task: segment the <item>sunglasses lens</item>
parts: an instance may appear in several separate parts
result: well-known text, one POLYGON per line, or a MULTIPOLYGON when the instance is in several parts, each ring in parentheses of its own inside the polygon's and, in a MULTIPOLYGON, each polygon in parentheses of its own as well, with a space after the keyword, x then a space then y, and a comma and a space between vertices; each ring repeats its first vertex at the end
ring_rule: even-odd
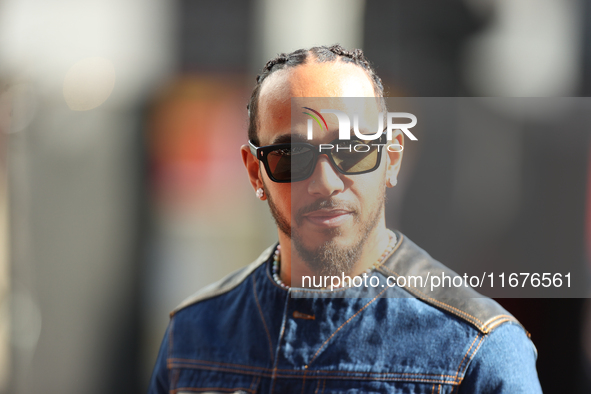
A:
MULTIPOLYGON (((310 176, 314 170, 315 162, 315 153, 314 149, 319 149, 311 145, 294 143, 290 145, 284 145, 267 153, 266 160, 272 179, 278 182, 290 182, 303 180, 310 176)), ((328 153, 332 158, 337 167, 345 174, 352 174, 368 172, 376 168, 380 156, 378 147, 370 141, 350 140, 339 141, 328 153)))
POLYGON ((369 143, 364 143, 358 140, 349 140, 345 141, 340 141, 331 151, 332 157, 336 165, 345 172, 351 174, 363 172, 373 169, 377 164, 379 156, 377 146, 373 146, 369 143))
POLYGON ((272 175, 276 180, 280 181, 299 180, 303 179, 309 175, 313 169, 314 163, 313 164, 314 153, 311 147, 293 144, 290 148, 277 149, 271 152, 267 155, 267 162, 272 175))

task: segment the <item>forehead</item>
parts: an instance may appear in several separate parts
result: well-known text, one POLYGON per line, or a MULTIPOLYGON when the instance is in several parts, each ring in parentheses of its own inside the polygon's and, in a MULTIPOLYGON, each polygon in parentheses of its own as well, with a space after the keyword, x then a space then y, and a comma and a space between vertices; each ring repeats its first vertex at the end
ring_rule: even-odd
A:
MULTIPOLYGON (((314 99, 314 106, 325 108, 345 110, 349 101, 338 99, 349 97, 375 97, 372 81, 362 68, 353 64, 336 61, 324 63, 307 63, 291 68, 282 69, 270 75, 263 83, 259 97, 258 116, 258 135, 261 146, 270 144, 277 135, 290 133, 292 121, 291 99, 295 97, 325 97, 325 100, 314 99)), ((305 116, 296 111, 293 116, 301 116, 302 122, 305 122, 305 116)), ((326 120, 336 124, 336 117, 330 116, 326 120)), ((378 113, 376 104, 375 108, 378 113)))

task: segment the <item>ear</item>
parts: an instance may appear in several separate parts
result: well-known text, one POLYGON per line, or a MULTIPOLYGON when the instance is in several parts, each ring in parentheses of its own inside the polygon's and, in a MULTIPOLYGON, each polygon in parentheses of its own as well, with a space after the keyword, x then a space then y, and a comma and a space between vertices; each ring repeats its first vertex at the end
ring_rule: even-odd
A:
POLYGON ((403 154, 404 142, 404 136, 402 130, 393 130, 392 135, 392 140, 387 142, 387 144, 384 148, 387 155, 387 159, 386 180, 388 187, 394 187, 397 182, 397 177, 399 172, 403 154), (387 149, 389 146, 392 151, 387 149))
MULTIPOLYGON (((261 178, 260 164, 259 160, 252 155, 249 145, 241 145, 241 153, 242 159, 247 171, 251 185, 255 191, 260 188, 264 189, 263 182, 261 178)), ((265 194, 262 199, 263 200, 267 199, 265 194)))

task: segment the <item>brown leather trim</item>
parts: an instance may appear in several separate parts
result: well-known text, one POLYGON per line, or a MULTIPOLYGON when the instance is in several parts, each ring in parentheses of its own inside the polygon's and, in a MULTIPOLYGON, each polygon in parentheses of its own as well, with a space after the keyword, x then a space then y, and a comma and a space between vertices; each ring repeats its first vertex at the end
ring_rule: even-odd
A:
POLYGON ((417 287, 408 285, 402 288, 415 297, 437 308, 452 314, 476 327, 483 334, 487 334, 504 322, 511 321, 520 325, 519 321, 492 299, 483 296, 470 287, 436 287, 432 289, 427 285, 429 275, 439 275, 443 273, 448 276, 456 276, 456 273, 431 257, 428 253, 419 247, 399 232, 395 231, 399 244, 395 251, 382 266, 376 269, 386 276, 422 277, 425 287, 417 287))

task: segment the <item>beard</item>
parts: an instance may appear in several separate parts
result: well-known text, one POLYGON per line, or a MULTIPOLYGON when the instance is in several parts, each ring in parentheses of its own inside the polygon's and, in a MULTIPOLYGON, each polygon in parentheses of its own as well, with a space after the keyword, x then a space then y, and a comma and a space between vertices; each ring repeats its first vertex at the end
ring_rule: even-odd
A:
POLYGON ((279 210, 265 186, 265 193, 267 197, 271 213, 280 231, 290 237, 295 250, 309 268, 317 275, 339 276, 343 274, 348 274, 359 260, 368 237, 378 224, 385 205, 386 193, 385 183, 376 202, 365 221, 361 218, 357 207, 336 198, 320 199, 309 205, 298 210, 293 216, 295 220, 296 226, 291 226, 289 221, 279 210), (351 212, 356 233, 353 241, 348 245, 341 245, 334 239, 343 233, 339 228, 328 229, 323 232, 332 238, 315 248, 309 248, 305 245, 302 234, 297 230, 302 224, 305 214, 323 208, 345 209, 351 212))

